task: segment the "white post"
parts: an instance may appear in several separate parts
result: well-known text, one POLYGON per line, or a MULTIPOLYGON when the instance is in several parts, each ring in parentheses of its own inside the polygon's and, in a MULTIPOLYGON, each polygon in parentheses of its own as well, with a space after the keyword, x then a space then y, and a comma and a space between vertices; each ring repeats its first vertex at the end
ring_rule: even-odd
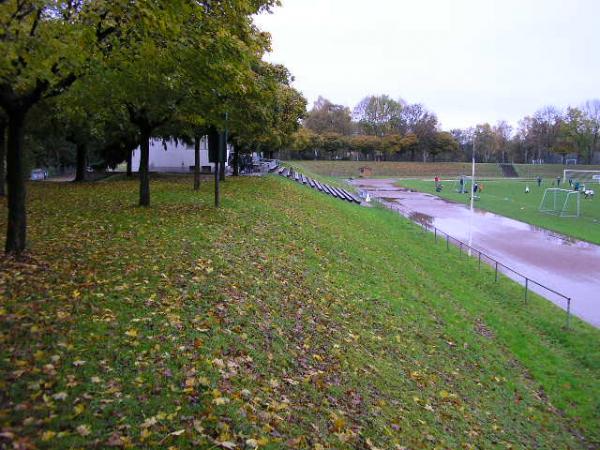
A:
POLYGON ((473 134, 472 153, 472 171, 471 190, 470 207, 469 230, 469 246, 468 253, 471 257, 472 237, 472 223, 474 212, 474 196, 475 190, 474 192, 475 178, 475 133, 473 134))
POLYGON ((475 141, 473 141, 473 145, 472 164, 472 174, 471 193, 470 206, 471 212, 473 212, 474 204, 474 199, 475 171, 475 141))

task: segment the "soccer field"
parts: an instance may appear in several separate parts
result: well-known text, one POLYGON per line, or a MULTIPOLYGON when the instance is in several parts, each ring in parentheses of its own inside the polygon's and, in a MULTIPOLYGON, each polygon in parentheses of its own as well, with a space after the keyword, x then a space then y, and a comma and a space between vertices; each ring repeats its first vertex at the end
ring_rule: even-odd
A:
MULTIPOLYGON (((595 243, 600 245, 600 185, 589 186, 596 191, 596 198, 586 200, 581 196, 580 206, 581 214, 579 218, 565 217, 559 217, 555 215, 539 212, 539 206, 546 188, 553 187, 550 180, 544 180, 539 188, 536 182, 511 180, 487 181, 483 180, 479 183, 483 185, 483 191, 479 194, 479 198, 476 202, 476 207, 496 213, 580 239, 595 243), (530 193, 525 193, 526 185, 529 185, 530 193)), ((443 190, 436 194, 433 181, 413 180, 400 180, 398 185, 433 194, 458 202, 469 203, 469 194, 459 194, 455 188, 456 180, 452 179, 442 180, 443 190)))

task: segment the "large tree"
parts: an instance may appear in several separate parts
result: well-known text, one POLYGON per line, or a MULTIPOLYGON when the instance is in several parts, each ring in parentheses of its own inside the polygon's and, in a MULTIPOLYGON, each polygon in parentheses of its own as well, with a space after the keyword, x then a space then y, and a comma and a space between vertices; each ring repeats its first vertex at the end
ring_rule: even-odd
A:
POLYGON ((595 100, 590 100, 584 103, 581 108, 586 119, 586 131, 589 135, 590 139, 585 153, 586 161, 589 165, 592 161, 596 152, 600 152, 600 99, 593 99, 595 100))
POLYGON ((329 132, 337 133, 343 135, 350 135, 354 130, 350 109, 342 105, 335 104, 323 97, 319 96, 318 100, 314 103, 313 107, 307 114, 303 122, 304 126, 313 131, 319 134, 329 132))
POLYGON ((394 132, 399 128, 402 119, 401 115, 403 107, 402 100, 396 101, 385 94, 380 96, 369 96, 360 101, 354 110, 354 117, 364 134, 377 136, 381 137, 394 132))
POLYGON ((228 99, 239 94, 245 90, 251 76, 251 64, 261 57, 268 45, 268 38, 253 26, 250 16, 270 7, 274 2, 270 0, 254 1, 247 0, 201 3, 178 0, 154 5, 154 9, 140 11, 140 16, 130 46, 122 46, 119 52, 114 52, 98 82, 104 84, 107 94, 118 108, 123 108, 130 123, 137 128, 140 139, 140 191, 139 206, 150 206, 149 173, 149 150, 151 137, 161 127, 194 109, 206 116, 206 123, 221 129, 225 128, 224 115, 228 99), (153 20, 157 15, 161 18, 159 27, 153 20))
POLYGON ((479 162, 489 162, 495 156, 498 149, 498 142, 492 126, 488 123, 483 123, 476 126, 474 130, 474 144, 476 155, 479 155, 479 162))
POLYGON ((443 131, 437 131, 435 135, 431 145, 429 149, 429 153, 431 156, 433 161, 435 162, 437 156, 441 154, 448 153, 453 154, 459 151, 459 147, 458 143, 454 138, 451 133, 443 131))
POLYGON ((493 127, 493 131, 495 136, 496 142, 497 152, 500 156, 500 162, 505 163, 507 158, 505 157, 510 150, 510 142, 512 134, 512 127, 505 121, 501 120, 493 127))
POLYGON ((6 172, 6 167, 5 163, 6 159, 6 131, 8 123, 7 119, 4 115, 0 109, 0 197, 5 197, 5 190, 6 180, 5 176, 6 172))
POLYGON ((1 32, 0 51, 3 56, 0 60, 0 104, 8 118, 7 165, 8 209, 7 234, 5 249, 7 253, 21 254, 26 246, 26 233, 24 129, 26 117, 31 108, 45 98, 59 95, 89 68, 92 57, 106 38, 115 31, 119 23, 126 14, 118 1, 81 1, 60 2, 49 0, 7 0, 0 3, 0 28, 1 32))

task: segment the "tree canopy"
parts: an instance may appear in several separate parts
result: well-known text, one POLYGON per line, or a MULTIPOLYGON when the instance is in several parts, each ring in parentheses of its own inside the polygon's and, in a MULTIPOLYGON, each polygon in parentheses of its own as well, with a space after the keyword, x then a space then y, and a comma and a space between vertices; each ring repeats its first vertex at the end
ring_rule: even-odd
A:
MULTIPOLYGON (((106 165, 114 165, 131 156, 131 150, 138 144, 141 149, 139 205, 148 206, 150 202, 148 167, 149 140, 153 134, 196 135, 209 127, 221 128, 230 127, 237 140, 250 148, 258 146, 273 150, 287 143, 305 111, 305 99, 290 85, 292 78, 285 67, 264 63, 261 58, 270 47, 270 36, 253 25, 253 15, 271 10, 278 0, 189 1, 183 0, 131 2, 127 0, 56 2, 52 0, 8 0, 0 4, 1 49, 4 56, 0 62, 0 105, 6 114, 8 134, 7 148, 9 213, 6 252, 22 253, 26 242, 25 189, 26 159, 30 154, 24 143, 26 119, 32 107, 39 104, 45 115, 61 124, 57 134, 77 148, 77 166, 85 171, 88 144, 97 138, 95 149, 106 165), (225 124, 225 112, 231 120, 225 124)), ((28 133, 35 133, 36 126, 28 126, 28 133)))

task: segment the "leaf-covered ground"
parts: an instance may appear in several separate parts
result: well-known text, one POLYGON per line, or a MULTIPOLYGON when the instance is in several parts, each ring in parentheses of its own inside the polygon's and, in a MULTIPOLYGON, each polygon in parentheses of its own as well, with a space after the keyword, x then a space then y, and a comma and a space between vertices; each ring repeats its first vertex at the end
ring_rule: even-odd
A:
POLYGON ((0 448, 312 448, 361 449, 476 448, 588 448, 600 445, 600 333, 577 320, 572 331, 563 331, 564 313, 535 296, 525 307, 521 289, 506 279, 494 284, 492 276, 475 272, 473 261, 432 245, 431 237, 390 211, 364 208, 335 200, 280 177, 232 179, 225 182, 223 208, 214 211, 209 184, 194 194, 189 177, 153 181, 153 207, 136 208, 137 184, 131 181, 73 184, 31 184, 29 197, 31 254, 23 261, 1 260, 0 280, 0 448))

